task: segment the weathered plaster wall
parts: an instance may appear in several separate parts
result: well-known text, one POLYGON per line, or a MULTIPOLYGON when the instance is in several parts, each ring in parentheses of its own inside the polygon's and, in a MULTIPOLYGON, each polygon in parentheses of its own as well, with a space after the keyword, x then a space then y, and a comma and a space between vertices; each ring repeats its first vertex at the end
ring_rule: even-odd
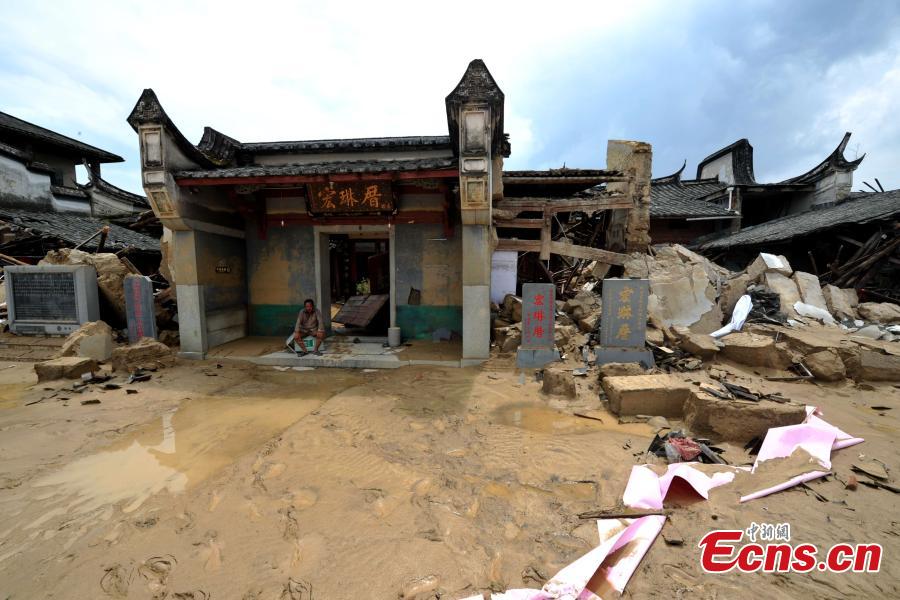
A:
POLYGON ((199 231, 195 233, 198 239, 197 265, 198 271, 198 283, 205 286, 207 312, 247 304, 246 271, 246 256, 245 241, 241 239, 199 231))
POLYGON ((834 171, 815 182, 815 190, 792 199, 787 212, 791 214, 804 211, 814 207, 819 208, 829 206, 844 200, 850 195, 853 179, 853 171, 834 171))
MULTIPOLYGON (((462 331, 461 240, 459 233, 445 241, 442 226, 435 224, 398 224, 395 233, 397 321, 404 337, 428 337, 435 329, 445 328, 458 332, 462 331), (408 305, 410 288, 421 291, 420 305, 408 305)), ((286 335, 290 330, 304 299, 316 297, 314 234, 312 226, 269 227, 266 240, 259 239, 255 223, 249 223, 247 231, 247 253, 250 335, 286 335)))
POLYGON ((201 359, 208 349, 247 335, 246 280, 246 251, 243 239, 197 231, 183 231, 177 230, 172 232, 171 253, 178 280, 179 324, 182 354, 201 359))
POLYGON ((53 199, 50 189, 50 180, 49 175, 29 171, 22 163, 0 154, 0 202, 8 206, 16 206, 25 208, 48 209, 52 206, 53 199))
POLYGON ((607 189, 611 192, 622 192, 631 196, 634 206, 629 210, 613 209, 607 229, 607 245, 610 250, 633 252, 644 252, 650 243, 649 229, 650 225, 649 209, 650 205, 650 181, 652 161, 652 151, 650 143, 624 140, 609 140, 607 147, 607 168, 620 171, 633 178, 629 183, 617 182, 608 184, 607 189))
POLYGON ((316 290, 314 237, 313 226, 269 227, 266 239, 259 239, 256 222, 249 222, 247 229, 247 256, 249 300, 250 335, 287 335, 292 329, 297 314, 306 298, 314 298, 316 290))
POLYGON ((60 178, 60 184, 69 187, 75 187, 77 181, 76 174, 75 163, 72 158, 61 157, 54 154, 48 154, 36 151, 34 154, 34 160, 46 164, 56 171, 60 178))
POLYGON ((429 337, 435 329, 443 328, 462 333, 462 244, 459 230, 450 238, 444 239, 443 226, 435 224, 398 224, 395 232, 397 315, 397 324, 405 338, 429 337), (411 288, 421 291, 420 304, 411 306, 408 302, 411 288))
MULTIPOLYGON (((54 196, 51 191, 51 180, 48 174, 29 171, 24 164, 6 156, 0 155, 0 201, 3 205, 35 210, 82 214, 89 215, 92 210, 88 199, 70 197, 54 196)), ((68 165, 71 169, 74 175, 74 167, 68 165)))
POLYGON ((733 169, 733 158, 732 153, 728 153, 704 165, 701 171, 700 178, 713 178, 718 176, 720 182, 729 184, 733 184, 735 181, 733 169))

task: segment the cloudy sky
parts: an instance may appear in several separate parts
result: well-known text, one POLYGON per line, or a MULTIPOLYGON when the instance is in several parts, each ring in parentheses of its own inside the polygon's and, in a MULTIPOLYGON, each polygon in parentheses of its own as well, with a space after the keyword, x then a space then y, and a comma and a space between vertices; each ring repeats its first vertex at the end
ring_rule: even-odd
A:
POLYGON ((686 158, 690 175, 704 156, 744 136, 754 145, 757 181, 778 181, 812 168, 836 146, 845 131, 854 132, 846 156, 868 155, 855 176, 854 190, 878 177, 886 189, 900 187, 900 2, 834 1, 524 2, 281 2, 81 0, 77 2, 4 0, 0 31, 0 110, 122 155, 127 163, 104 166, 104 177, 128 190, 140 192, 137 137, 124 121, 144 87, 152 87, 181 131, 196 143, 206 124, 242 141, 447 133, 443 101, 472 58, 483 58, 506 94, 506 126, 514 149, 507 168, 603 167, 607 138, 651 141, 655 177, 675 172, 686 158))

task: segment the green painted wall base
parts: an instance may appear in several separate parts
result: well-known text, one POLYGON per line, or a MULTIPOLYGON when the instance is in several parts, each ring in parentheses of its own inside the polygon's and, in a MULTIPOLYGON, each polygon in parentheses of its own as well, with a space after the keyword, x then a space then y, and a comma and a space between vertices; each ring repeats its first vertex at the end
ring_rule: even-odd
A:
POLYGON ((426 339, 431 337, 433 331, 442 328, 461 334, 462 330, 462 306, 456 306, 399 305, 396 314, 397 324, 401 329, 402 337, 409 339, 426 339))
MULTIPOLYGON (((411 339, 428 339, 436 329, 445 328, 460 335, 462 331, 462 306, 397 305, 397 324, 401 329, 402 338, 411 339)), ((297 316, 303 305, 286 305, 256 304, 249 306, 250 336, 287 336, 293 329, 297 316)))
POLYGON ((288 336, 293 330, 297 316, 303 305, 285 305, 257 304, 249 306, 250 335, 257 336, 288 336))

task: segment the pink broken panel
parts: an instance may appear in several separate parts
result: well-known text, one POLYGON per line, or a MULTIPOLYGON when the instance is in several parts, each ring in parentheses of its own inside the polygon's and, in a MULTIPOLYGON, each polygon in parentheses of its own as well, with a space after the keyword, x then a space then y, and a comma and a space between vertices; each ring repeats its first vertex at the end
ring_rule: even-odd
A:
POLYGON ((831 467, 830 455, 837 438, 839 430, 813 416, 820 422, 806 423, 769 429, 763 442, 753 468, 754 473, 762 461, 790 457, 796 450, 801 449, 808 453, 818 464, 820 468, 810 467, 809 471, 795 476, 782 483, 742 496, 739 502, 744 502, 763 497, 820 477, 827 475, 831 467))
POLYGON ((624 504, 632 508, 655 509, 662 509, 664 501, 671 485, 675 478, 683 480, 695 491, 705 499, 709 499, 709 491, 714 488, 731 482, 734 478, 734 472, 723 471, 717 472, 710 476, 697 469, 690 463, 675 463, 669 465, 665 474, 660 476, 647 466, 643 465, 634 466, 623 496, 624 504))
POLYGON ((815 427, 826 430, 835 432, 836 438, 832 449, 836 450, 848 447, 864 442, 864 438, 854 437, 850 435, 820 418, 823 414, 819 408, 811 406, 806 406, 807 417, 804 422, 815 427))
MULTIPOLYGON (((591 588, 602 594, 613 592, 617 595, 621 594, 642 559, 662 529, 666 517, 659 515, 652 515, 633 519, 605 519, 597 521, 600 534, 600 542, 598 546, 561 570, 543 586, 542 590, 515 589, 491 596, 492 600, 596 600, 600 598, 591 588)), ((476 595, 465 600, 481 600, 481 595, 476 595)))

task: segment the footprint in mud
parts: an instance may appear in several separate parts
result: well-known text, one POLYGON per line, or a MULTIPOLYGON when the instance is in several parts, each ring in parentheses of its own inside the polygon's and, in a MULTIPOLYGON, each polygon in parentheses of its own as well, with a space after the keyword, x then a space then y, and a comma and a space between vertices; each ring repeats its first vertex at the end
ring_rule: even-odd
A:
POLYGON ((161 600, 167 596, 167 582, 172 570, 177 563, 176 557, 169 555, 157 556, 146 559, 138 568, 138 572, 147 583, 149 591, 153 594, 152 598, 161 600))
POLYGON ((295 507, 292 504, 291 506, 278 510, 282 517, 283 527, 283 538, 288 541, 299 539, 299 524, 297 520, 295 507))
POLYGON ((214 512, 223 498, 225 496, 217 490, 213 490, 211 494, 210 499, 208 506, 208 512, 214 512))
POLYGON ((217 540, 217 531, 209 531, 204 535, 205 541, 199 542, 195 542, 194 546, 200 547, 198 553, 204 564, 205 571, 215 571, 220 569, 223 561, 222 556, 222 549, 224 545, 221 541, 217 540))
POLYGON ((176 534, 180 534, 194 527, 194 514, 188 511, 186 511, 177 516, 178 520, 179 518, 180 524, 176 527, 175 532, 176 534))
POLYGON ((275 478, 283 474, 286 469, 286 464, 282 463, 269 463, 263 471, 263 475, 262 476, 264 480, 275 478))
POLYGON ((128 590, 134 573, 133 569, 128 569, 120 564, 116 564, 105 569, 104 575, 101 577, 100 586, 104 593, 115 598, 126 598, 128 594, 128 590))
POLYGON ((289 499, 297 510, 304 510, 311 507, 317 503, 318 499, 318 494, 314 489, 308 488, 303 488, 291 493, 289 499))
POLYGON ((263 517, 256 503, 251 500, 248 500, 246 506, 248 517, 251 522, 255 522, 259 521, 263 517))
POLYGON ((281 438, 279 437, 266 443, 258 453, 253 465, 251 466, 252 473, 256 474, 260 472, 265 462, 265 458, 273 453, 277 449, 281 442, 281 438))
POLYGON ((174 593, 171 597, 172 600, 208 600, 211 598, 210 594, 202 590, 197 590, 193 591, 183 592, 178 592, 174 593))
MULTIPOLYGON (((419 598, 436 591, 439 585, 439 580, 437 576, 432 575, 427 576, 407 581, 397 596, 402 600, 419 598)), ((431 599, 432 595, 424 596, 431 599)))
POLYGON ((314 600, 313 593, 313 589, 311 584, 305 581, 299 581, 292 578, 285 584, 280 600, 314 600))
POLYGON ((702 587, 702 586, 696 577, 688 573, 683 569, 675 565, 669 564, 664 564, 663 569, 667 577, 673 580, 686 588, 702 587))

